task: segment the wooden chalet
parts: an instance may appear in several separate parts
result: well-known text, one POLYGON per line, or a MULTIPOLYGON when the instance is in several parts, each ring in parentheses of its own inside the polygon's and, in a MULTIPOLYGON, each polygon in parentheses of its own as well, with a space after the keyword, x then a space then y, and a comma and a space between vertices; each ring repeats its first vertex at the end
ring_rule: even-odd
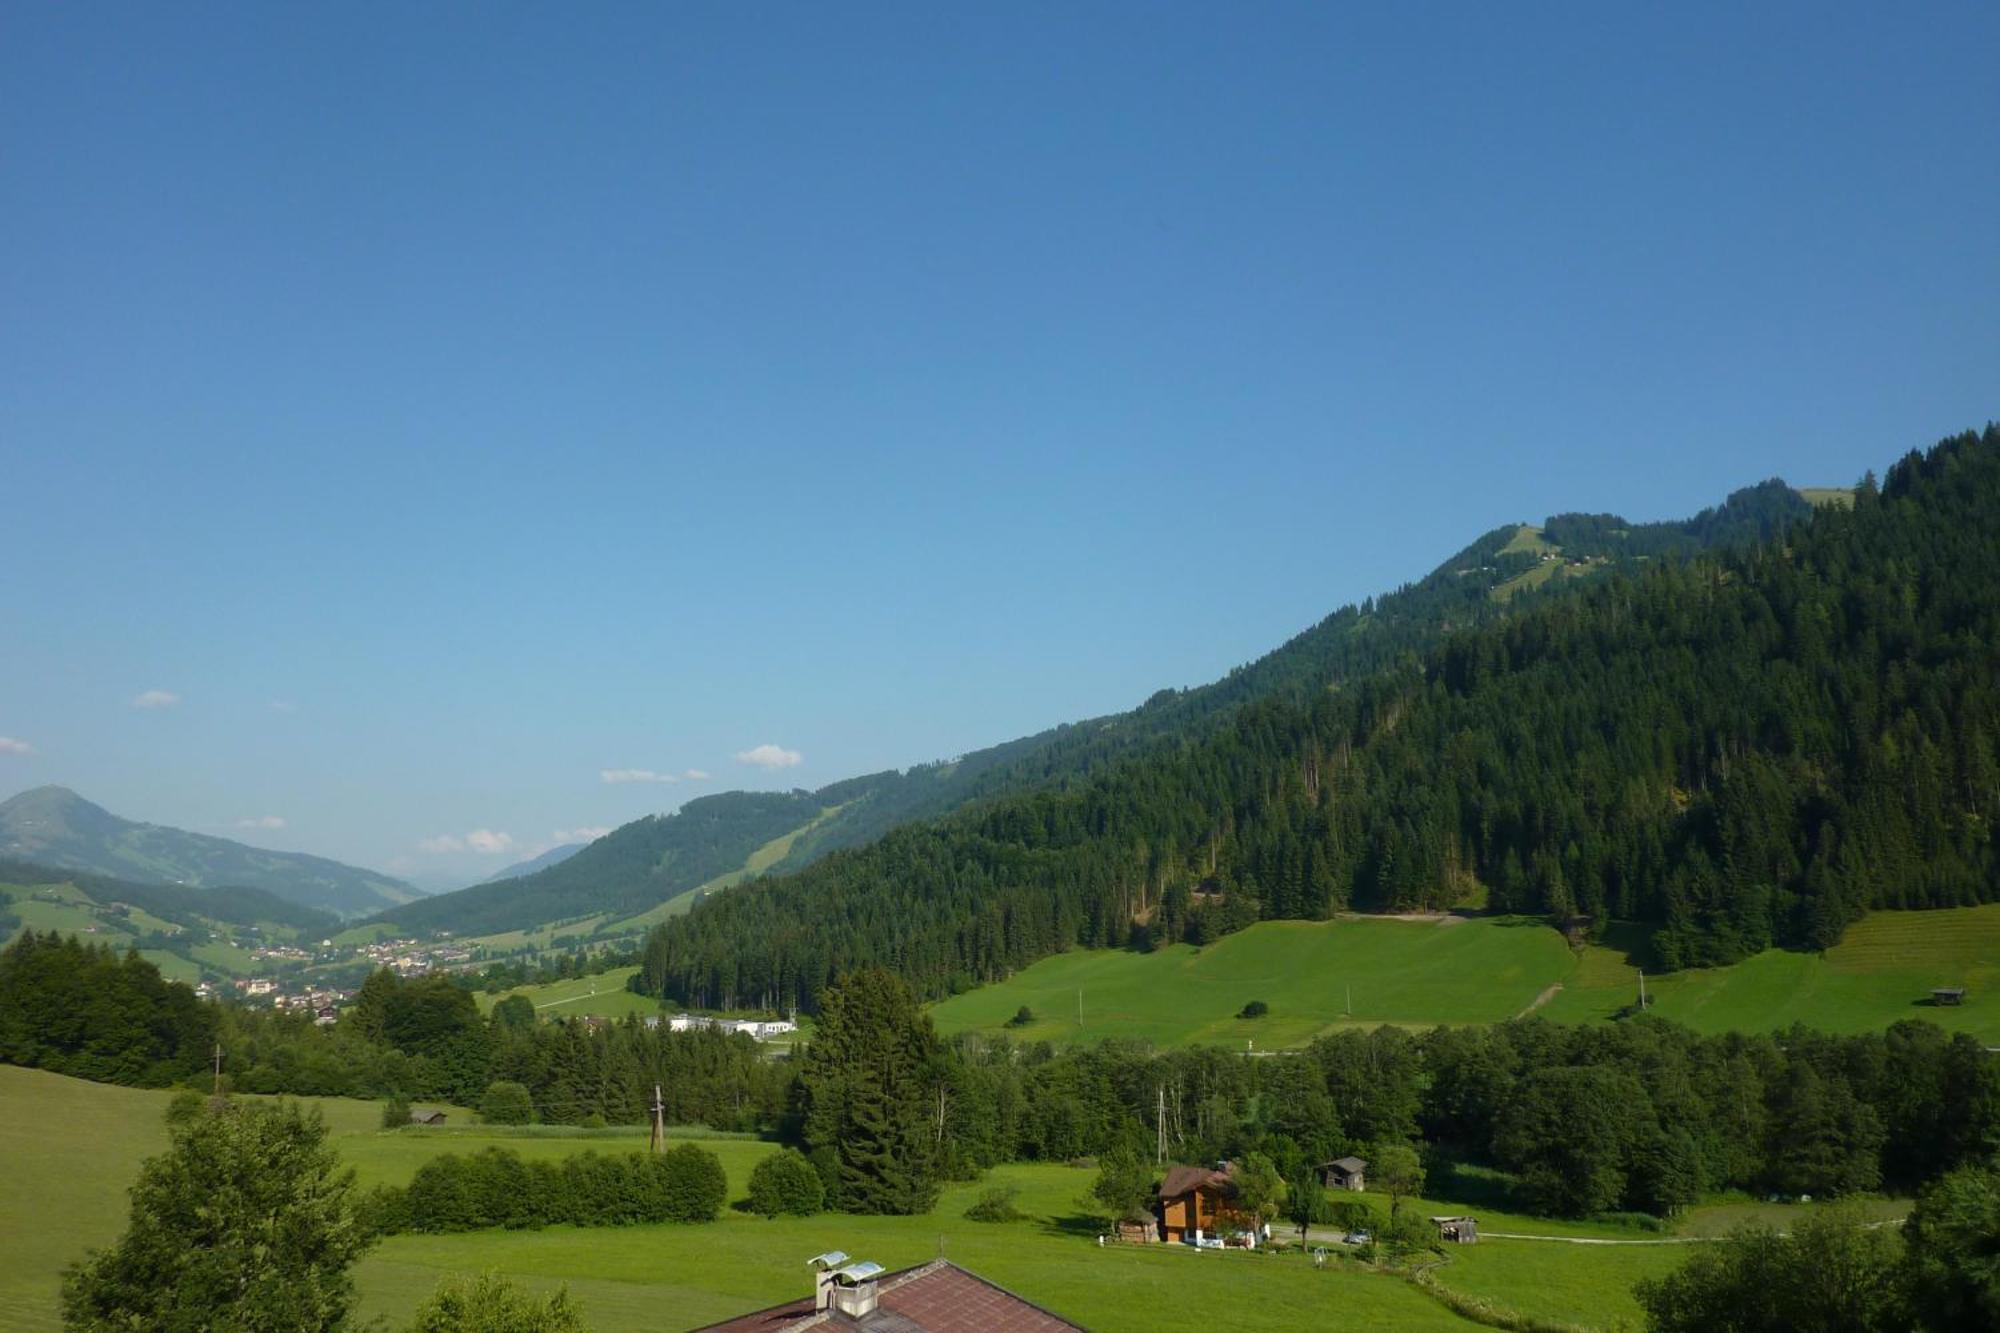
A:
POLYGON ((1360 1192, 1365 1190, 1365 1175, 1368 1165, 1367 1160, 1352 1156, 1348 1156, 1320 1165, 1322 1183, 1326 1188, 1360 1192))
POLYGON ((1171 1166, 1159 1189, 1159 1212, 1162 1239, 1171 1243, 1200 1240, 1232 1232, 1254 1232, 1255 1222, 1238 1209, 1233 1164, 1224 1162, 1213 1168, 1179 1165, 1171 1166))
POLYGON ((421 1108, 412 1108, 409 1115, 410 1123, 414 1125, 431 1126, 442 1126, 446 1120, 446 1113, 440 1110, 421 1108))
POLYGON ((905 1270, 886 1272, 874 1263, 852 1261, 837 1250, 809 1261, 815 1270, 813 1295, 706 1326, 693 1333, 792 1333, 796 1330, 860 1331, 864 1333, 1084 1333, 1081 1327, 943 1259, 905 1270))

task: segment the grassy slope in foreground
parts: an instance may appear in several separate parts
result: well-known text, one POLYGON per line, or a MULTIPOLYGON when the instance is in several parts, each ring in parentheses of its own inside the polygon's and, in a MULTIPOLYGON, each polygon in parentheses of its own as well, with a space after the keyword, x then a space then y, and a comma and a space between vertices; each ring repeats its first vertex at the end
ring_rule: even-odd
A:
MULTIPOLYGON (((940 1031, 999 1030, 1025 1004, 1037 1021, 1012 1033, 1020 1038, 1068 1041, 1137 1036, 1163 1046, 1255 1040, 1259 1048, 1298 1046, 1336 1027, 1385 1023, 1424 1025, 1503 1021, 1527 1009, 1552 984, 1564 986, 1536 1011, 1561 1022, 1606 1020, 1637 997, 1637 969, 1619 949, 1593 945, 1576 955, 1552 929, 1526 920, 1476 919, 1444 924, 1365 918, 1322 923, 1265 922, 1199 950, 1183 945, 1150 954, 1114 951, 1071 952, 1040 961, 1003 982, 947 999, 931 1010, 940 1031), (1272 1012, 1257 1021, 1235 1018, 1244 1003, 1262 999, 1272 1012)), ((1870 914, 1823 956, 1770 951, 1731 967, 1648 977, 1654 1013, 1704 1032, 1777 1030, 1798 1022, 1836 1033, 1878 1029, 1904 1018, 1923 1018, 2000 1045, 2000 904, 1968 908, 1870 914), (1962 1008, 1935 1008, 1926 1003, 1932 986, 1966 985, 1970 999, 1962 1008)))
MULTIPOLYGON (((1103 1333, 1230 1327, 1255 1308, 1259 1327, 1282 1331, 1325 1328, 1330 1309, 1353 1319, 1352 1326, 1447 1330, 1470 1327, 1393 1278, 1338 1268, 1317 1273, 1304 1261, 1176 1250, 1097 1249, 1077 1201, 1089 1190, 1091 1172, 1058 1166, 1001 1167, 987 1182, 951 1187, 934 1213, 916 1218, 821 1217, 765 1221, 731 1209, 717 1224, 394 1237, 373 1251, 358 1268, 362 1322, 380 1315, 396 1328, 445 1271, 499 1270, 547 1288, 566 1282, 584 1302, 596 1333, 682 1329, 790 1298, 805 1288, 805 1257, 836 1246, 897 1268, 931 1259, 942 1242, 951 1258, 1103 1333), (1015 1184, 1032 1221, 998 1226, 966 1222, 961 1214, 980 1191, 994 1183, 1015 1184), (1173 1283, 1172 1302, 1133 1301, 1133 1292, 1173 1283)), ((45 1073, 0 1066, 0 1179, 0 1234, 8 1238, 8 1261, 0 1267, 0 1327, 31 1333, 57 1329, 56 1291, 60 1269, 90 1247, 113 1242, 125 1223, 125 1194, 142 1158, 165 1147, 164 1094, 90 1084, 45 1073)), ((432 1152, 477 1150, 490 1140, 537 1157, 638 1146, 637 1132, 623 1142, 375 1130, 376 1106, 364 1102, 322 1101, 341 1153, 356 1165, 362 1184, 405 1179, 432 1152)), ((704 1142, 723 1159, 732 1198, 742 1197, 751 1165, 774 1145, 744 1139, 704 1142)))
MULTIPOLYGON (((1471 1329, 1398 1281, 1340 1263, 1316 1272, 1303 1257, 1198 1254, 1178 1247, 1098 1249, 1082 1201, 1093 1175, 1060 1165, 1009 1165, 979 1183, 952 1185, 931 1214, 912 1218, 823 1216, 765 1221, 731 1209, 718 1224, 391 1237, 357 1269, 363 1322, 381 1315, 395 1329, 444 1272, 498 1270, 544 1288, 570 1284, 597 1333, 677 1329, 734 1315, 800 1293, 806 1256, 834 1247, 893 1266, 920 1263, 939 1252, 1103 1333, 1230 1328, 1247 1324, 1280 1332, 1326 1328, 1471 1329), (982 1189, 1013 1184, 1029 1220, 1011 1225, 975 1224, 961 1215, 982 1189), (1172 1299, 1135 1300, 1167 1288, 1172 1299)), ((143 1157, 165 1148, 164 1094, 97 1085, 38 1071, 0 1066, 0 1225, 9 1247, 0 1271, 0 1327, 34 1333, 57 1329, 57 1274, 88 1247, 112 1242, 125 1224, 125 1192, 143 1157)), ((1638 1317, 1629 1282, 1668 1271, 1686 1256, 1683 1246, 1649 1243, 1615 1246, 1495 1240, 1454 1253, 1440 1280, 1532 1316, 1631 1326, 1638 1317)), ((430 1156, 500 1144, 533 1159, 554 1159, 585 1150, 623 1152, 643 1144, 645 1130, 481 1129, 459 1110, 447 1130, 379 1132, 376 1102, 307 1099, 325 1113, 339 1153, 356 1168, 360 1186, 406 1182, 430 1156)), ((1600 1224, 1525 1218, 1477 1207, 1488 1230, 1631 1240, 1634 1231, 1600 1224)), ((1695 1209, 1677 1230, 1710 1236, 1751 1214, 1784 1224, 1805 1210, 1735 1204, 1695 1209)), ((733 1199, 742 1197, 751 1168, 774 1144, 696 1134, 722 1160, 733 1199)), ((1422 1198, 1406 1205, 1425 1213, 1460 1210, 1465 1204, 1422 1198)), ((1879 1215, 1899 1216, 1902 1206, 1883 1200, 1879 1215)), ((1379 1213, 1387 1206, 1379 1194, 1366 1196, 1379 1213)))

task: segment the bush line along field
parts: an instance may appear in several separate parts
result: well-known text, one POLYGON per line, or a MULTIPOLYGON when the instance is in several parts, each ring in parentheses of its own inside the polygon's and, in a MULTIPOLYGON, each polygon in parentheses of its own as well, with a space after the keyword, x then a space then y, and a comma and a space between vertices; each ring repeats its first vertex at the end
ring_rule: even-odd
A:
MULTIPOLYGON (((1199 949, 1183 944, 1145 954, 1124 950, 1075 951, 1044 959, 1006 980, 941 1001, 931 1011, 939 1032, 1006 1031, 1020 1039, 1071 1042, 1135 1036, 1165 1047, 1207 1042, 1271 1049, 1296 1047, 1338 1027, 1500 1022, 1529 1010, 1562 1023, 1606 1021, 1638 998, 1638 965, 1624 949, 1600 944, 1573 951, 1556 931, 1525 917, 1432 921, 1356 918, 1320 923, 1266 921, 1199 949), (1271 1006, 1262 1019, 1238 1019, 1238 1011, 1255 999, 1271 1006), (1023 1005, 1035 1021, 1017 1029, 1006 1026, 1023 1005)), ((1850 927, 1841 943, 1818 955, 1772 950, 1729 967, 1647 976, 1652 1012, 1705 1033, 1774 1031, 1799 1023, 1836 1034, 1881 1029, 1903 1018, 1920 1018, 2000 1045, 2000 904, 1980 907, 1873 913, 1850 927), (1928 995, 1937 986, 1966 986, 1970 997, 1964 1007, 1932 1007, 1928 995)))
MULTIPOLYGON (((1090 1170, 1045 1164, 996 1167, 980 1182, 950 1186, 932 1213, 914 1217, 819 1216, 768 1221, 732 1208, 714 1225, 392 1236, 360 1265, 361 1318, 404 1319, 444 1272, 497 1270, 547 1289, 566 1282, 586 1303, 596 1333, 687 1328, 804 1294, 806 1256, 836 1247, 896 1268, 946 1256, 1102 1333, 1238 1326, 1244 1309, 1256 1309, 1260 1328, 1305 1330, 1339 1326, 1434 1330, 1473 1328, 1404 1282, 1340 1259, 1317 1271, 1305 1257, 1202 1253, 1171 1246, 1097 1248, 1086 1198, 1093 1178, 1090 1170), (1011 1224, 973 1224, 962 1213, 983 1189, 1011 1184, 1029 1220, 1011 1224), (1172 1311, 1131 1296, 1172 1286, 1172 1311)), ((125 1195, 141 1160, 167 1144, 162 1116, 170 1094, 87 1083, 39 1071, 0 1066, 0 1168, 11 1187, 0 1195, 0 1234, 8 1237, 8 1262, 0 1268, 0 1327, 32 1333, 58 1328, 55 1294, 59 1271, 88 1247, 111 1242, 124 1225, 125 1195)), ((1667 1272, 1685 1256, 1680 1245, 1619 1246, 1487 1241, 1441 1270, 1445 1284, 1531 1315, 1611 1326, 1637 1318, 1628 1288, 1636 1277, 1667 1272)), ((339 1150, 363 1185, 406 1182, 427 1157, 499 1144, 534 1159, 643 1148, 644 1130, 620 1134, 491 1130, 468 1125, 438 1132, 378 1129, 380 1104, 338 1099, 307 1100, 324 1112, 339 1150)), ((670 1140, 694 1138, 723 1161, 733 1199, 741 1199, 751 1169, 775 1144, 674 1129, 670 1140)), ((1480 1210, 1489 1229, 1630 1239, 1635 1233, 1583 1223, 1555 1223, 1480 1210)), ((1406 1206, 1437 1211, 1445 1202, 1416 1200, 1406 1206)))

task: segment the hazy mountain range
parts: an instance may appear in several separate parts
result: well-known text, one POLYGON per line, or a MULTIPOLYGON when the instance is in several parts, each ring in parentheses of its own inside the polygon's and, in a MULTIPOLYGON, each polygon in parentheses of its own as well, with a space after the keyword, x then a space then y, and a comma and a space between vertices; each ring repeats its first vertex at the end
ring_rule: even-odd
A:
POLYGON ((27 790, 0 804, 0 857, 131 881, 201 888, 238 887, 261 889, 288 902, 350 918, 423 897, 421 890, 396 878, 316 856, 259 849, 229 839, 124 819, 59 785, 27 790))

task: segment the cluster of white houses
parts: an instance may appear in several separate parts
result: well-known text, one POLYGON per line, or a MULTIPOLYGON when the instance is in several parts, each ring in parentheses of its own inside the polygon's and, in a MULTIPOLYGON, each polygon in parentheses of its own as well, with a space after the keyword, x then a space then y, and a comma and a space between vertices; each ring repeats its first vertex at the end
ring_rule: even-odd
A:
POLYGON ((650 1016, 645 1020, 647 1028, 658 1028, 663 1022, 670 1031, 679 1032, 707 1029, 715 1029, 729 1034, 742 1033, 761 1041, 797 1032, 797 1023, 790 1019, 767 1020, 722 1018, 684 1013, 668 1016, 650 1016))

